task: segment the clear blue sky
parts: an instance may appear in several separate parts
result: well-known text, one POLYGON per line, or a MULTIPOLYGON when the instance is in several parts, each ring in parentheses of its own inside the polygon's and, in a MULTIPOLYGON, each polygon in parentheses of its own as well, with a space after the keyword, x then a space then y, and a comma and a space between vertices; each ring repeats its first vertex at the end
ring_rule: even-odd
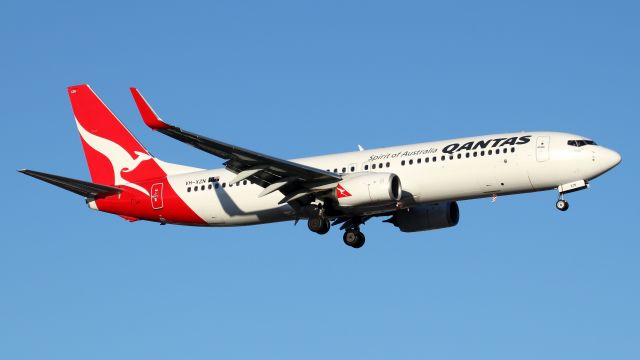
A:
POLYGON ((3 133, 1 145, 3 205, 0 218, 0 359, 295 359, 358 358, 381 359, 640 359, 640 248, 638 236, 638 121, 640 114, 640 7, 633 1, 429 2, 263 1, 151 2, 5 1, 0 6, 1 67, 0 92, 3 133), (115 216, 89 211, 82 198, 16 173, 25 167, 89 180, 65 86, 88 82, 131 130, 158 158, 203 167, 218 167, 222 161, 144 128, 127 88, 137 85, 165 119, 208 136, 286 158, 372 147, 519 130, 559 130, 583 134, 623 154, 621 166, 593 182, 590 190, 569 195, 571 209, 563 214, 554 209, 555 192, 463 202, 460 226, 440 231, 405 234, 376 220, 366 225, 367 245, 359 252, 344 246, 336 228, 324 238, 309 232, 304 224, 281 223, 254 227, 217 229, 187 228, 140 222, 131 224, 115 216))

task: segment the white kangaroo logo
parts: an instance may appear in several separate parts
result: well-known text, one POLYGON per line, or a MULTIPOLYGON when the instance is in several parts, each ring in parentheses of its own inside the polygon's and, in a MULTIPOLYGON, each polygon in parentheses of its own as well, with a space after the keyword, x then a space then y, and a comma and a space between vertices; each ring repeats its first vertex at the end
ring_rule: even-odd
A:
POLYGON ((76 123, 81 136, 86 143, 95 150, 107 157, 111 163, 114 173, 114 185, 120 185, 129 187, 137 190, 149 196, 148 191, 139 185, 129 182, 122 178, 121 172, 132 172, 141 162, 152 159, 151 155, 137 151, 134 152, 138 156, 134 159, 125 149, 118 144, 112 141, 95 135, 84 129, 76 119, 76 123))

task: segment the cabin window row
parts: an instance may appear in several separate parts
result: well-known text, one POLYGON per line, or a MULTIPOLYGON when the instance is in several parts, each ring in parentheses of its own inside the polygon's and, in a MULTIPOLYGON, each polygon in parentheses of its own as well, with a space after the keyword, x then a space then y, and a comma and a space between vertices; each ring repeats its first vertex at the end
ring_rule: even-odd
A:
POLYGON ((187 192, 195 191, 193 192, 202 191, 216 189, 217 189, 221 187, 223 188, 237 186, 252 184, 253 183, 246 180, 242 180, 244 181, 234 183, 230 183, 228 184, 225 182, 221 183, 217 182, 213 183, 214 184, 210 183, 208 185, 204 185, 189 187, 187 187, 187 192))
MULTIPOLYGON (((385 167, 388 168, 392 165, 388 162, 384 163, 382 162, 378 164, 364 164, 363 166, 363 170, 366 171, 370 169, 368 168, 374 169, 378 168, 381 169, 385 167)), ((332 172, 336 174, 341 173, 347 173, 347 169, 349 169, 349 172, 355 172, 356 170, 356 166, 352 164, 349 168, 345 167, 341 168, 342 169, 334 168, 333 171, 330 169, 326 169, 327 172, 332 172), (341 170, 340 172, 338 171, 341 170)))
MULTIPOLYGON (((509 150, 503 147, 502 152, 499 148, 494 151, 491 149, 486 151, 484 150, 480 151, 468 152, 464 153, 464 157, 467 158, 483 156, 497 155, 501 153, 506 154, 509 150)), ((440 156, 440 161, 444 161, 448 159, 452 160, 456 158, 459 159, 463 159, 463 153, 459 153, 455 155, 453 154, 440 156)), ((401 163, 402 166, 408 165, 419 164, 423 162, 423 158, 418 158, 416 159, 402 160, 401 163)), ((438 158, 437 156, 424 158, 424 163, 437 162, 438 158)), ((514 153, 515 152, 515 148, 511 147, 509 152, 514 153)))

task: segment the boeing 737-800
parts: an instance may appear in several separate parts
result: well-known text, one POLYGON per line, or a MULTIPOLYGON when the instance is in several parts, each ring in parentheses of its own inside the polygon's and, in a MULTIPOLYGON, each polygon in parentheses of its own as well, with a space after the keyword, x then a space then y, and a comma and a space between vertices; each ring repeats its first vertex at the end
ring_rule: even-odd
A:
POLYGON ((198 135, 162 121, 138 91, 130 88, 144 123, 152 129, 223 159, 225 167, 209 170, 169 163, 152 156, 135 138, 87 85, 69 86, 68 91, 92 181, 85 181, 29 170, 21 172, 83 196, 90 208, 118 215, 129 221, 146 220, 166 224, 202 226, 237 226, 306 219, 310 230, 325 235, 332 226, 340 225, 345 243, 353 248, 360 248, 366 239, 359 228, 369 219, 381 216, 404 232, 423 231, 455 226, 460 218, 457 201, 558 189, 556 207, 563 212, 569 208, 564 194, 587 188, 590 181, 616 166, 621 160, 620 155, 582 136, 559 132, 527 132, 498 134, 365 150, 289 160, 282 159, 198 135))

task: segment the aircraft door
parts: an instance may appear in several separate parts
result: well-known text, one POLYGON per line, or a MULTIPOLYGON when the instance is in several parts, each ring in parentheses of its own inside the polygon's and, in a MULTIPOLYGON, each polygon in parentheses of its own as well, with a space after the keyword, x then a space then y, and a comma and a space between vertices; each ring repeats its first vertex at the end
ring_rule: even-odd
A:
POLYGON ((536 149, 536 158, 538 162, 541 162, 549 160, 549 147, 550 137, 548 136, 541 136, 537 138, 536 149))
POLYGON ((152 185, 151 190, 151 205, 154 210, 158 210, 163 208, 163 183, 156 183, 152 185))

